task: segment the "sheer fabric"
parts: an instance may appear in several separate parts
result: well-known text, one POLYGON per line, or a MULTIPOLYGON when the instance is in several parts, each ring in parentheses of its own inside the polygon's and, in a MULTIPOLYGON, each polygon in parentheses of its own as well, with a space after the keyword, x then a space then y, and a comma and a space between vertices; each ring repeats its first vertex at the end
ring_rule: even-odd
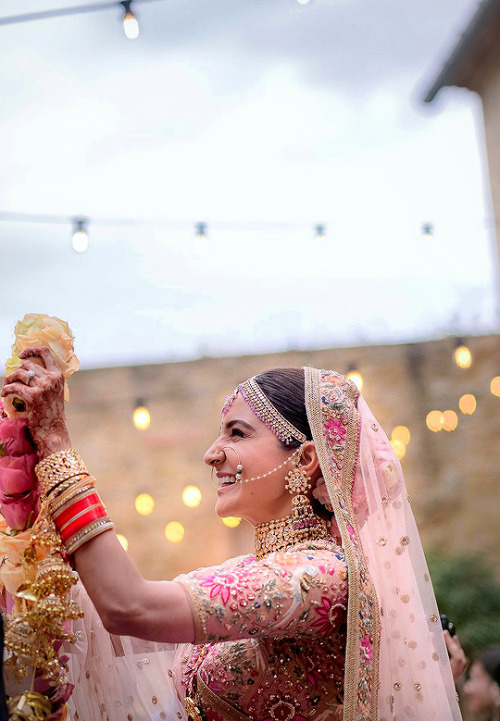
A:
POLYGON ((378 720, 383 721, 462 721, 431 583, 417 528, 408 499, 401 466, 386 436, 353 383, 336 372, 305 368, 307 412, 330 503, 346 555, 349 585, 347 648, 345 674, 344 721, 378 720))

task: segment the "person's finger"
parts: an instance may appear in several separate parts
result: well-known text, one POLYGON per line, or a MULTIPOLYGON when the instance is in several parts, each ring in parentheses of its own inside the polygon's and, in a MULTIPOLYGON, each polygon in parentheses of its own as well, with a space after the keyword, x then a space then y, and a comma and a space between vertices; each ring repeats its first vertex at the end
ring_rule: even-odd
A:
POLYGON ((33 347, 25 349, 22 353, 18 354, 20 358, 24 360, 30 358, 40 358, 43 362, 47 370, 57 370, 58 368, 57 364, 56 364, 51 352, 48 348, 44 347, 33 347))
POLYGON ((30 402, 33 396, 34 389, 30 387, 23 383, 16 382, 4 385, 1 391, 1 396, 4 397, 10 395, 14 395, 22 400, 26 402, 30 402))
POLYGON ((34 377, 33 374, 29 373, 29 370, 20 367, 7 376, 4 381, 5 385, 17 382, 24 383, 25 385, 29 385, 29 381, 34 377))

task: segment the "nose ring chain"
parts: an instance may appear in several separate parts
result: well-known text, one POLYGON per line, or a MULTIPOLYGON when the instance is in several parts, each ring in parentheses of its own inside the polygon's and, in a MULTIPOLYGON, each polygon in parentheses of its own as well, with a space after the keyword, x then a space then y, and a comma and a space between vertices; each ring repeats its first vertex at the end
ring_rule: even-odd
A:
MULTIPOLYGON (((243 479, 242 476, 243 466, 238 452, 231 446, 221 448, 222 451, 231 450, 235 452, 238 459, 238 463, 236 469, 237 471, 235 475, 235 482, 240 483, 248 483, 265 478, 276 472, 282 468, 298 454, 301 452, 301 446, 294 450, 292 454, 281 463, 265 473, 252 477, 243 479)), ((213 481, 213 473, 216 466, 220 461, 217 460, 212 463, 211 474, 213 481)))

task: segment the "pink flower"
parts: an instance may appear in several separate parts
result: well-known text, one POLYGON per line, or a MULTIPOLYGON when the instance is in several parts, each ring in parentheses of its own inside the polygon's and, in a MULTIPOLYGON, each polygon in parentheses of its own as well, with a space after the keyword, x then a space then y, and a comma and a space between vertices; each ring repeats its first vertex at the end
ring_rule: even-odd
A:
POLYGON ((371 662, 373 659, 373 651, 371 641, 369 636, 365 635, 361 640, 361 647, 362 653, 366 660, 371 662))
POLYGON ((34 469, 38 459, 35 454, 16 456, 4 456, 0 458, 0 510, 10 528, 14 530, 23 530, 35 520, 39 510, 39 496, 37 480, 34 469))
POLYGON ((231 588, 236 587, 238 583, 238 576, 233 573, 227 573, 219 574, 215 573, 203 579, 200 584, 201 586, 210 588, 210 598, 213 598, 220 594, 223 604, 226 605, 230 597, 231 588))
POLYGON ((343 442, 346 438, 346 429, 343 425, 340 420, 333 418, 329 418, 327 422, 324 425, 324 430, 329 440, 333 442, 338 444, 343 442))
POLYGON ((5 455, 14 456, 20 456, 26 454, 32 454, 36 451, 29 432, 27 423, 25 419, 5 419, 0 420, 0 449, 3 449, 5 455))
POLYGON ((317 620, 312 623, 312 627, 317 627, 320 634, 326 636, 333 634, 334 630, 333 623, 337 620, 339 609, 345 612, 346 608, 342 603, 334 603, 334 601, 327 597, 321 597, 321 606, 314 608, 319 617, 317 620))

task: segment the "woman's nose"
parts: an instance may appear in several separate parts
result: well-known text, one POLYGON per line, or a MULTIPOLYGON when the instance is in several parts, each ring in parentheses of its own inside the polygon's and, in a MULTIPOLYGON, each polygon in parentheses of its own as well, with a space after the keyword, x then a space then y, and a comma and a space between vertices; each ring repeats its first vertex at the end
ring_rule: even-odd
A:
POLYGON ((209 448, 204 455, 204 462, 208 465, 212 466, 215 464, 223 461, 225 457, 224 451, 222 449, 219 442, 215 441, 209 448))

